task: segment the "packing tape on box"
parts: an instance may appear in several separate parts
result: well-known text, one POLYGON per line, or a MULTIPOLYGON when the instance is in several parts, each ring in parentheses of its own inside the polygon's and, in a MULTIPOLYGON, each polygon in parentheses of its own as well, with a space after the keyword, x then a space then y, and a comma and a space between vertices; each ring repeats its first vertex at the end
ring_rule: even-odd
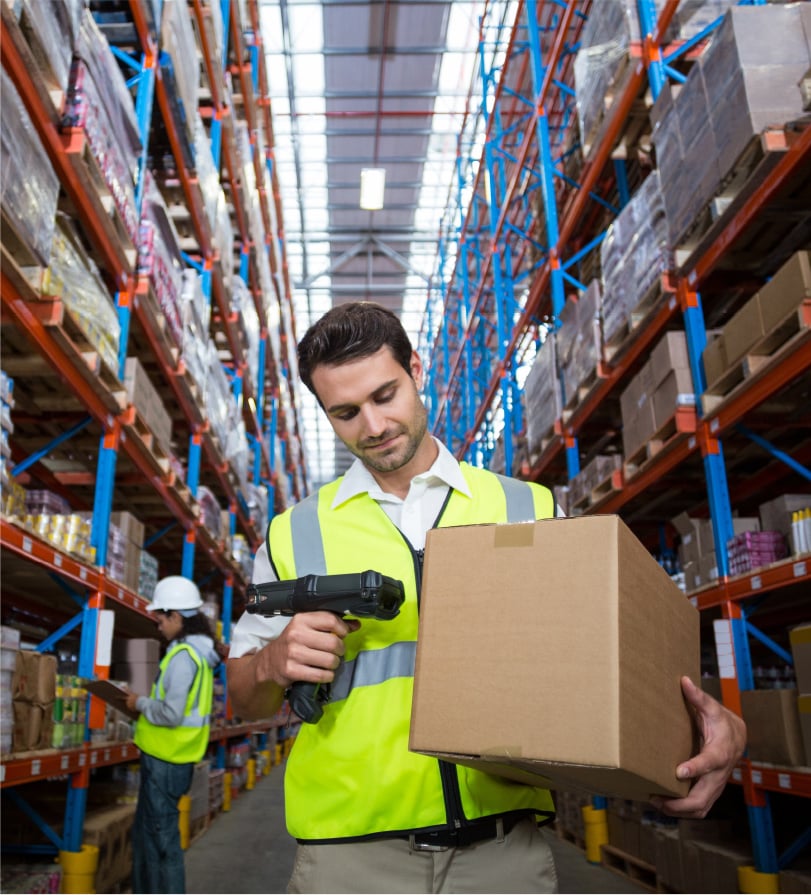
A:
POLYGON ((496 548, 505 547, 532 547, 534 543, 535 524, 532 523, 520 524, 502 525, 494 525, 494 545, 496 548))

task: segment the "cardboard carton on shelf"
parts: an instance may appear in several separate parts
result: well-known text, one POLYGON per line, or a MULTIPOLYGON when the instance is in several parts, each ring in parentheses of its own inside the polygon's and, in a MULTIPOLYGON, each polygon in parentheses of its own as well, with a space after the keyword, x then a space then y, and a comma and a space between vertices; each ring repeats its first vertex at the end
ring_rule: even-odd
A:
POLYGON ((682 673, 699 682, 699 616, 694 607, 618 516, 600 515, 505 525, 481 525, 431 530, 427 538, 410 741, 410 749, 511 779, 644 801, 654 793, 681 797, 689 787, 675 777, 675 767, 694 753, 694 730, 679 684, 682 673))
POLYGON ((742 716, 747 725, 748 739, 748 756, 751 760, 791 767, 803 766, 805 762, 805 752, 802 739, 798 706, 797 689, 763 689, 741 691, 742 716))

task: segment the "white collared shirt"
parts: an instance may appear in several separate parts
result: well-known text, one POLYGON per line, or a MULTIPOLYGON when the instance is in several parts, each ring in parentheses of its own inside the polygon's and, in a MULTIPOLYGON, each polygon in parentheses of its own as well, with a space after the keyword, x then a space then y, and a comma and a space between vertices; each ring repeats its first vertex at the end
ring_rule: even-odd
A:
MULTIPOLYGON (((360 460, 356 459, 344 476, 332 504, 333 508, 360 494, 367 493, 375 500, 416 550, 424 549, 426 534, 438 517, 450 487, 468 496, 472 496, 459 464, 444 444, 434 438, 438 451, 438 456, 430 468, 412 478, 408 493, 404 499, 384 491, 360 460)), ((244 613, 233 630, 229 656, 235 658, 260 649, 269 640, 277 637, 290 618, 281 617, 265 618, 244 613)), ((263 542, 256 554, 252 578, 254 583, 276 581, 267 551, 267 544, 263 542)))

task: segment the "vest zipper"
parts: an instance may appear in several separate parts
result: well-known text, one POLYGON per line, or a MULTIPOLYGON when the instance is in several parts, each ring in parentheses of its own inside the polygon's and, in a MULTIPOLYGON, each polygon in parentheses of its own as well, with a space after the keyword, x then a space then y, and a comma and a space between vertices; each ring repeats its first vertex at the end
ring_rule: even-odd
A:
MULTIPOLYGON (((440 775, 447 821, 448 825, 455 830, 461 829, 465 820, 462 804, 457 769, 455 765, 449 762, 437 759, 440 775)), ((419 613, 424 557, 425 549, 416 550, 406 537, 400 532, 413 557, 418 608, 419 613)))

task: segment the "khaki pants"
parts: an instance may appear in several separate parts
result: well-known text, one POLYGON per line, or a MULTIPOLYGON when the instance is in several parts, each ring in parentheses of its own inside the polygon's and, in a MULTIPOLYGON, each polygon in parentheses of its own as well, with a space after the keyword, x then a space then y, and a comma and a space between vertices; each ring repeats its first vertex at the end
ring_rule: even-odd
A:
POLYGON ((533 820, 519 822, 503 840, 488 840, 463 848, 434 851, 411 850, 407 840, 392 839, 355 843, 298 846, 293 872, 287 892, 295 893, 557 893, 557 876, 551 850, 533 820))

